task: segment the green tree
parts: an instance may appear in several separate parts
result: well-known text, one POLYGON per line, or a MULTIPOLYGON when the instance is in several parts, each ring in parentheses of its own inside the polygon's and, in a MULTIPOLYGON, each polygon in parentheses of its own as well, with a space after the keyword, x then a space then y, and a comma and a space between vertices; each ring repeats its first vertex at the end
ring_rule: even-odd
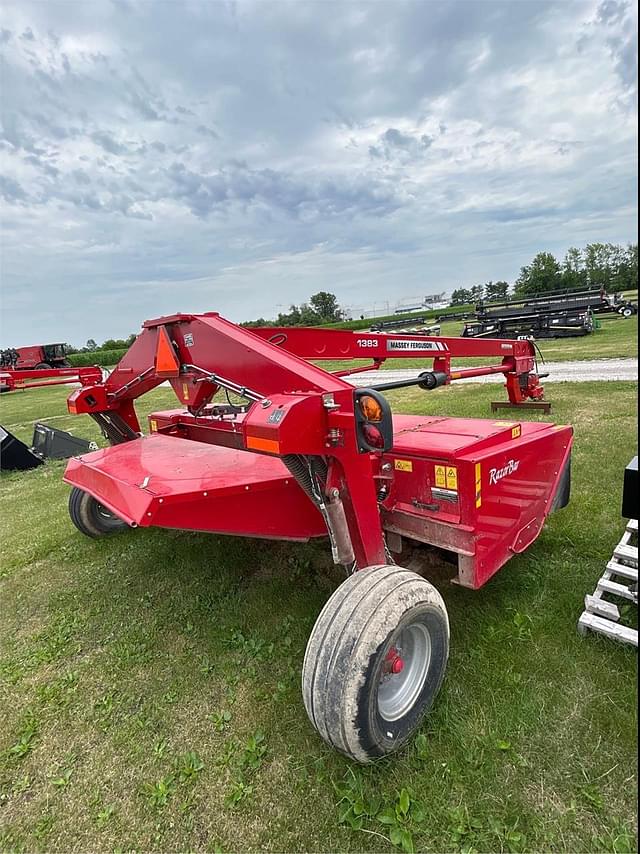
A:
POLYGON ((97 344, 95 340, 90 338, 91 339, 88 339, 83 350, 91 352, 97 350, 97 344))
POLYGON ((472 287, 470 291, 471 297, 471 302, 479 302, 483 300, 484 296, 484 285, 477 285, 472 287))
POLYGON ((473 294, 471 290, 462 288, 458 288, 453 291, 450 304, 451 306, 469 304, 473 302, 473 294))
POLYGON ((337 322, 341 320, 343 316, 343 312, 340 308, 336 296, 332 293, 321 291, 311 296, 310 301, 310 306, 323 323, 333 322, 337 322))
POLYGON ((506 300, 508 293, 509 283, 505 281, 500 281, 496 282, 490 281, 484 286, 484 297, 486 301, 493 301, 506 300))
POLYGON ((514 291, 516 296, 533 296, 546 293, 562 287, 562 278, 560 265, 554 256, 547 252, 541 252, 536 255, 531 264, 522 267, 519 275, 515 282, 514 291))
POLYGON ((582 250, 574 247, 571 247, 566 254, 562 264, 562 284, 564 288, 577 290, 587 286, 587 273, 582 250))

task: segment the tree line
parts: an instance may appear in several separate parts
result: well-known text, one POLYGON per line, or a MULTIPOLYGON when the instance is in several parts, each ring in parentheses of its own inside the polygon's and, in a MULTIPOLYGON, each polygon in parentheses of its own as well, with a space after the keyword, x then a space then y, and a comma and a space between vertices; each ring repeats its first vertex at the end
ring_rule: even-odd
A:
MULTIPOLYGON (((621 245, 608 243, 590 243, 582 249, 573 247, 568 250, 563 260, 559 261, 549 252, 539 252, 528 265, 523 266, 513 285, 503 280, 491 281, 468 288, 457 288, 452 293, 450 306, 470 305, 483 301, 498 301, 508 299, 512 293, 514 297, 533 296, 563 289, 604 288, 608 293, 636 289, 638 281, 638 244, 621 245)), ((275 320, 260 318, 240 323, 246 327, 270 326, 274 327, 317 326, 341 321, 347 316, 333 293, 320 291, 299 305, 291 304, 287 312, 280 312, 275 320)), ((84 347, 78 348, 66 345, 68 353, 89 353, 100 350, 124 350, 131 346, 137 335, 131 334, 125 339, 108 339, 99 346, 94 339, 88 339, 84 347)))
MULTIPOLYGON (((512 292, 514 297, 534 296, 556 290, 577 290, 589 288, 601 288, 608 292, 616 292, 638 288, 638 244, 623 245, 607 243, 590 243, 582 249, 571 247, 562 261, 558 261, 552 253, 543 251, 537 254, 531 262, 521 268, 520 273, 513 284, 512 292)), ((511 287, 507 281, 489 282, 469 288, 458 288, 452 292, 451 305, 473 304, 482 300, 487 301, 503 300, 508 298, 511 287)))

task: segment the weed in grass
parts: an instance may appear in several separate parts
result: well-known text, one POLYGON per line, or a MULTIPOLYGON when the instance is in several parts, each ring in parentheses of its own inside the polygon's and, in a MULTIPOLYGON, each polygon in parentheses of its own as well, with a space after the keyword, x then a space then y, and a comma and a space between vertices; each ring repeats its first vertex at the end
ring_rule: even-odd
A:
POLYGON ((159 759, 163 758, 166 752, 167 748, 167 743, 165 739, 161 739, 155 743, 153 750, 154 756, 159 759))
POLYGON ((518 611, 515 611, 513 618, 513 624, 516 630, 516 637, 520 640, 529 640, 531 637, 531 631, 532 621, 529 616, 518 611))
POLYGON ((233 782, 225 798, 225 806, 232 808, 237 808, 239 805, 253 794, 253 786, 242 781, 238 780, 233 782))
POLYGON ((53 786, 60 790, 64 789, 69 785, 73 771, 73 769, 65 769, 62 773, 51 781, 53 786))
POLYGON ((223 710, 221 711, 212 713, 209 717, 209 719, 212 723, 215 731, 220 733, 226 730, 232 718, 231 712, 227 710, 223 710))
POLYGON ((34 838, 40 842, 44 842, 51 831, 55 823, 55 817, 50 814, 41 817, 35 824, 33 832, 34 838))
POLYGON ((591 784, 580 788, 580 794, 583 800, 587 805, 590 808, 594 811, 599 812, 604 808, 604 800, 601 792, 595 785, 591 784))
POLYGON ((98 812, 96 816, 96 824, 99 829, 103 829, 110 821, 116 813, 116 809, 114 805, 107 805, 98 812))
POLYGON ((379 824, 383 825, 389 834, 389 841, 407 854, 414 854, 414 842, 413 835, 415 831, 425 820, 425 812, 420 803, 415 801, 410 790, 404 787, 398 794, 393 804, 385 807, 377 813, 376 819, 379 824))
POLYGON ((478 841, 478 835, 483 831, 483 823, 480 819, 470 816, 468 809, 464 804, 448 810, 448 834, 452 845, 463 850, 468 851, 475 850, 475 845, 478 841))
POLYGON ((29 775, 25 775, 18 778, 12 783, 11 788, 11 793, 15 795, 24 793, 30 789, 32 785, 32 780, 29 775))
MULTIPOLYGON (((518 854, 526 848, 526 837, 524 833, 519 830, 519 819, 515 819, 513 822, 507 823, 502 820, 490 815, 487 821, 488 834, 492 839, 490 845, 491 849, 506 850, 514 854, 518 854)), ((482 827, 482 822, 476 819, 471 819, 469 823, 472 830, 477 828, 478 824, 482 827)))
POLYGON ((154 783, 144 783, 142 787, 142 793, 146 798, 151 807, 156 810, 164 807, 175 790, 175 778, 172 774, 164 777, 154 783))
POLYGON ((414 754, 416 758, 422 761, 426 761, 429 757, 428 742, 427 736, 423 733, 419 733, 414 740, 414 754))
POLYGON ((241 768, 253 771, 257 770, 262 764, 267 748, 265 736, 261 730, 257 730, 254 734, 250 736, 246 743, 239 763, 241 768))
POLYGON ((240 745, 237 739, 231 738, 225 742, 222 749, 216 759, 216 766, 231 768, 240 745))
POLYGON ((334 782, 334 789, 339 797, 338 805, 338 823, 347 825, 353 830, 361 830, 366 820, 371 820, 379 813, 382 802, 380 798, 367 798, 363 793, 363 785, 361 777, 350 769, 345 779, 337 783, 334 782))
POLYGON ((214 665, 209 659, 206 655, 201 657, 199 665, 199 671, 204 675, 209 675, 213 673, 215 669, 214 665))
POLYGON ((188 751, 179 758, 176 763, 176 772, 179 782, 184 783, 193 783, 199 773, 203 770, 204 766, 203 762, 196 752, 192 751, 188 751))
POLYGON ((22 759, 30 753, 34 746, 34 741, 38 732, 39 727, 38 722, 32 712, 28 712, 22 726, 18 734, 18 740, 10 747, 8 752, 10 756, 19 760, 22 759))
POLYGON ((285 682, 279 680, 276 684, 276 689, 270 695, 272 700, 277 703, 283 702, 290 694, 291 690, 291 686, 285 682))

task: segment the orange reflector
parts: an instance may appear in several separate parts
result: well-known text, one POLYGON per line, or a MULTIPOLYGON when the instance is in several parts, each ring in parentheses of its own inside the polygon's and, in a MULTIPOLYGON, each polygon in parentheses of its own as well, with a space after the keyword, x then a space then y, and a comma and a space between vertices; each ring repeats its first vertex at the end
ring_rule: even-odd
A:
POLYGON ((155 360, 155 367, 156 375, 163 377, 177 377, 179 374, 180 364, 166 329, 164 326, 159 326, 158 333, 157 346, 155 360))
POLYGON ((248 435, 246 438, 246 448, 275 454, 280 454, 280 446, 278 441, 248 435))
POLYGON ((77 411, 77 407, 75 403, 76 402, 67 401, 68 411, 72 414, 78 414, 77 411))
POLYGON ((362 413, 367 420, 371 422, 380 422, 383 416, 381 404, 376 399, 369 395, 365 395, 359 398, 358 402, 362 413))

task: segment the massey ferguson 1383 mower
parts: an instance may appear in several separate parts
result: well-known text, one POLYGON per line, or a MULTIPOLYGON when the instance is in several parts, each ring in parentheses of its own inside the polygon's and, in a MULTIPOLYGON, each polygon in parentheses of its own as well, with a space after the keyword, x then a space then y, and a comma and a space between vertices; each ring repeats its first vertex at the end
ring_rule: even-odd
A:
POLYGON ((350 573, 326 603, 310 635, 303 665, 302 690, 309 719, 327 743, 362 763, 396 750, 417 727, 441 686, 448 656, 449 624, 442 597, 425 578, 393 563, 404 542, 434 546, 457 561, 457 584, 478 589, 513 555, 523 552, 537 538, 549 513, 566 505, 569 497, 572 430, 568 426, 428 416, 393 415, 382 391, 414 385, 427 392, 460 378, 502 373, 513 405, 542 398, 532 342, 464 339, 298 328, 242 329, 213 312, 199 315, 179 314, 145 322, 141 334, 106 380, 74 390, 67 405, 72 413, 89 413, 99 425, 112 446, 69 461, 64 480, 73 486, 69 506, 72 520, 82 533, 94 537, 131 527, 151 526, 293 541, 328 536, 334 560, 350 573), (342 378, 363 368, 329 373, 306 360, 350 360, 371 357, 374 369, 388 358, 432 357, 434 367, 413 379, 356 389, 342 378), (133 400, 168 379, 182 406, 149 416, 149 435, 142 435, 133 400), (496 365, 452 370, 451 357, 497 357, 496 365), (231 404, 228 392, 245 399, 246 405, 231 404), (220 391, 227 392, 226 404, 212 400, 220 391))

